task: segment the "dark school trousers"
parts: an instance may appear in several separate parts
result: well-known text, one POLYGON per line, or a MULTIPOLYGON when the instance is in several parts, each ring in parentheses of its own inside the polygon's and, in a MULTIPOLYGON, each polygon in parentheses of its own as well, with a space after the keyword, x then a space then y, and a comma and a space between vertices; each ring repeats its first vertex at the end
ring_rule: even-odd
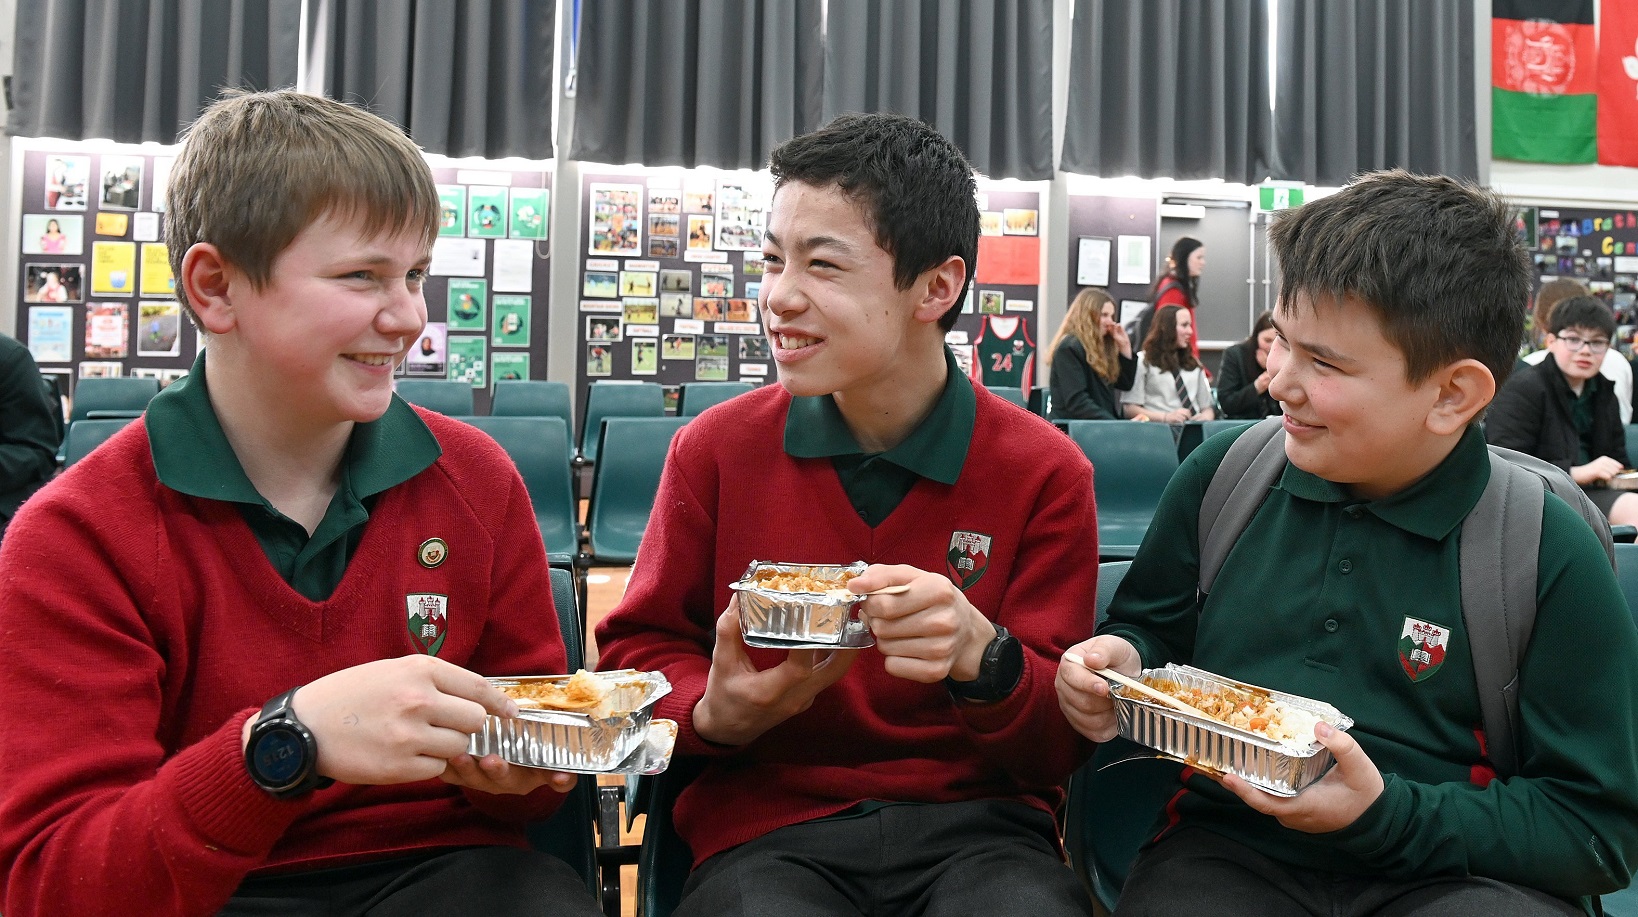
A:
POLYGON ((1240 843, 1199 828, 1185 828, 1148 849, 1136 861, 1116 905, 1116 917, 1172 916, 1186 914, 1196 917, 1241 917, 1254 914, 1260 917, 1536 917, 1579 917, 1581 910, 1570 903, 1535 890, 1481 877, 1433 877, 1409 880, 1392 880, 1318 872, 1294 868, 1273 860, 1240 843))
POLYGON ((709 858, 689 879, 674 917, 733 917, 737 915, 792 917, 843 915, 854 917, 992 917, 1003 914, 1036 917, 1088 917, 1092 907, 1084 887, 1058 854, 1053 817, 1014 800, 979 800, 959 803, 890 805, 863 815, 821 819, 788 826, 709 858))
POLYGON ((566 864, 552 856, 530 849, 497 846, 461 848, 352 866, 246 879, 218 917, 422 917, 601 917, 602 911, 578 875, 566 864))

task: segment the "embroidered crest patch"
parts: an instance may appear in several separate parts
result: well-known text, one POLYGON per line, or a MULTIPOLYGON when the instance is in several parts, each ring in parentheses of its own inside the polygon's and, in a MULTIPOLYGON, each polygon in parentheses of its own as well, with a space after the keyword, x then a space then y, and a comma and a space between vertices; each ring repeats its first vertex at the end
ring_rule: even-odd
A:
POLYGON ((952 532, 948 556, 948 576, 961 590, 966 591, 980 580, 986 571, 989 564, 992 539, 989 535, 963 531, 952 532))
POLYGON ((406 608, 407 626, 411 641, 418 651, 430 655, 438 655, 447 634, 447 596, 440 594, 419 593, 406 595, 406 608))
POLYGON ((1401 637, 1398 642, 1399 661, 1404 672, 1414 682, 1419 682, 1430 677, 1439 670, 1444 662, 1450 634, 1450 628, 1406 616, 1401 637))

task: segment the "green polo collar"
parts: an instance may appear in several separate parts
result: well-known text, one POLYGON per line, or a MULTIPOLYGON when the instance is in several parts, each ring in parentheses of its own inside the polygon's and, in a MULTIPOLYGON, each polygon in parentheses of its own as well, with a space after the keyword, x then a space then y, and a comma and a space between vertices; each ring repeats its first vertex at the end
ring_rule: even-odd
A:
MULTIPOLYGON (((1486 443, 1475 424, 1467 429, 1452 452, 1430 473, 1405 490, 1381 500, 1362 503, 1363 507, 1384 521, 1404 530, 1432 540, 1441 540, 1457 527, 1477 503, 1490 477, 1486 443)), ((1342 503, 1356 501, 1345 486, 1316 476, 1288 463, 1277 487, 1299 498, 1316 502, 1342 503)))
MULTIPOLYGON (((145 417, 156 472, 161 482, 174 490, 197 497, 271 507, 253 485, 231 447, 210 404, 204 366, 207 353, 201 352, 187 376, 173 383, 151 401, 145 417)), ((400 484, 431 465, 442 453, 435 437, 409 405, 395 397, 385 414, 376 421, 355 425, 343 463, 343 490, 360 500, 400 484)))
MULTIPOLYGON (((976 395, 970 381, 960 371, 951 352, 945 347, 947 378, 945 386, 931 413, 903 443, 881 454, 881 458, 915 474, 948 485, 953 485, 959 478, 972 438, 976 414, 976 395)), ((848 428, 831 395, 793 397, 788 409, 784 437, 784 450, 798 459, 862 455, 862 450, 848 428)))

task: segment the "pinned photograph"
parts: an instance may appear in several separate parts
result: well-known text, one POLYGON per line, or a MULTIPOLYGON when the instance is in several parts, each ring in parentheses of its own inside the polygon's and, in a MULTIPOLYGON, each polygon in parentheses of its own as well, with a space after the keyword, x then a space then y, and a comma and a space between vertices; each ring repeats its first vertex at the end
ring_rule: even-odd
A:
POLYGON ((706 274, 701 276, 701 296, 726 298, 734 295, 734 282, 733 277, 713 274, 706 274))
POLYGON ((524 295, 497 294, 493 298, 492 305, 494 313, 492 343, 497 346, 522 347, 530 344, 530 318, 532 297, 524 295))
POLYGON ((696 356, 696 343, 694 335, 665 335, 662 339, 662 353, 666 359, 687 360, 694 360, 696 356))
POLYGON ((758 253, 758 257, 753 257, 748 253, 743 264, 743 272, 748 277, 759 277, 764 275, 765 271, 765 262, 758 253))
POLYGON ((727 300, 727 308, 724 320, 732 322, 750 322, 756 319, 756 301, 752 299, 735 298, 727 300))
POLYGON ((483 388, 487 386, 487 371, 488 359, 486 339, 482 336, 452 335, 447 338, 448 356, 448 378, 454 381, 466 382, 474 388, 483 388))
POLYGON ((82 270, 79 264, 27 264, 25 270, 23 298, 26 302, 51 304, 55 303, 78 302, 83 301, 82 270))
POLYGON ((758 336, 744 336, 739 339, 739 359, 744 360, 767 360, 771 358, 771 347, 768 340, 764 337, 758 336))
POLYGON ((22 250, 24 254, 43 254, 82 255, 84 244, 84 217, 76 215, 57 215, 25 214, 22 219, 22 250))
POLYGON ((465 235, 466 219, 466 205, 467 195, 465 185, 436 185, 440 202, 439 226, 438 236, 460 237, 465 235))
POLYGON ((1008 209, 1003 210, 1003 233, 1009 235, 1020 235, 1031 236, 1038 235, 1038 211, 1031 209, 1008 209))
POLYGON ((691 251, 712 251, 712 240, 713 218, 708 215, 692 215, 688 215, 688 234, 687 249, 691 251))
POLYGON ((692 298, 688 293, 680 293, 662 292, 659 297, 661 318, 691 318, 693 313, 692 298))
POLYGON ((546 240, 548 236, 548 223, 550 190, 543 188, 515 188, 510 188, 510 198, 508 236, 513 239, 546 240))
POLYGON ((487 313, 488 282, 484 280, 473 280, 451 279, 448 284, 447 299, 447 314, 448 328, 453 331, 488 331, 487 313))
POLYGON ((655 272, 621 271, 619 291, 621 297, 652 297, 656 295, 657 276, 655 272))
POLYGON ((722 299, 697 297, 693 300, 693 318, 697 320, 710 321, 717 321, 724 320, 724 308, 722 299))
POLYGON ((87 209, 90 174, 90 158, 86 156, 49 156, 46 161, 46 174, 44 192, 44 205, 47 210, 83 210, 87 209))
POLYGON ((679 236, 679 216, 673 212, 666 213, 651 213, 649 219, 649 231, 651 235, 670 236, 679 236))
POLYGON ((680 214, 681 202, 680 192, 675 189, 665 189, 663 190, 651 190, 649 196, 649 209, 651 214, 680 214))
POLYGON ((692 272, 688 270, 661 270, 660 275, 660 288, 662 292, 678 292, 687 293, 692 292, 692 272))
POLYGON ((714 211, 714 184, 709 177, 695 177, 691 176, 688 181, 683 196, 683 208, 686 213, 697 213, 708 214, 714 211))
POLYGON ((649 240, 648 253, 650 258, 677 258, 680 254, 680 240, 674 237, 658 236, 651 236, 649 240))
POLYGON ((728 359, 724 357, 712 357, 700 356, 695 360, 696 377, 697 381, 726 381, 728 377, 728 359))
POLYGON ((587 341, 614 342, 622 340, 622 322, 619 317, 605 316, 588 316, 585 321, 585 336, 587 341))
POLYGON ((73 307, 63 306, 35 306, 28 309, 28 346, 31 354, 39 363, 68 362, 72 360, 73 307))
POLYGON ((613 371, 611 345, 603 343, 587 343, 586 348, 586 376, 591 377, 606 377, 612 375, 613 371))
POLYGON ((981 291, 979 295, 979 313, 986 315, 1000 315, 1004 313, 1004 304, 1005 294, 1001 291, 981 291))
POLYGON ((771 195, 764 184, 719 181, 716 191, 716 249, 733 251, 759 251, 762 245, 766 210, 771 195))
POLYGON ((158 356, 180 356, 180 340, 181 320, 180 305, 176 302, 139 302, 138 309, 137 357, 158 356))
POLYGON ((632 339, 629 343, 631 351, 631 371, 633 375, 656 375, 658 370, 658 341, 652 338, 632 339))
POLYGON ((88 361, 82 361, 78 366, 78 379, 97 378, 115 378, 122 377, 124 370, 123 364, 118 362, 88 361))
POLYGON ((129 355, 128 344, 129 331, 128 322, 129 311, 126 303, 90 303, 86 309, 84 355, 85 359, 124 359, 129 355))
POLYGON ((640 254, 644 195, 642 185, 593 183, 589 186, 591 218, 591 239, 588 253, 634 257, 640 254))
POLYGON ((175 157, 156 157, 153 164, 153 172, 150 210, 160 213, 165 212, 170 175, 175 161, 175 157))
POLYGON ((493 352, 491 358, 491 368, 492 378, 496 381, 514 381, 530 379, 530 355, 526 352, 493 352))
POLYGON ((478 238, 504 238, 506 234, 508 189, 504 187, 486 186, 472 186, 469 190, 470 209, 467 235, 478 238))
POLYGON ((405 375, 412 376, 446 377, 447 363, 446 338, 447 334, 445 322, 428 322, 424 327, 420 340, 410 350, 403 363, 405 375))
POLYGON ((699 357, 721 357, 726 358, 729 354, 729 339, 727 335, 714 335, 700 335, 697 340, 697 349, 699 357))
POLYGON ((142 157, 105 155, 101 157, 101 168, 99 201, 101 208, 127 210, 136 210, 140 208, 144 161, 142 157))
POLYGON ((1003 235, 1003 216, 1000 212, 990 211, 980 212, 980 234, 987 236, 998 236, 1003 235))
POLYGON ((656 324, 658 320, 659 303, 657 298, 650 297, 628 298, 623 300, 623 319, 628 324, 640 324, 649 325, 656 324))
POLYGON ((608 273, 587 271, 584 276, 582 296, 588 298, 617 298, 619 287, 619 273, 608 273))

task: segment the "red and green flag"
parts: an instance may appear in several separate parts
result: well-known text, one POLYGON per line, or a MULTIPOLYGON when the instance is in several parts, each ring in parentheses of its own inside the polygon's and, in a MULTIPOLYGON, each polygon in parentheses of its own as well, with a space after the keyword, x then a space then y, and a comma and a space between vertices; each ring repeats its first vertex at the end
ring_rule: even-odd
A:
POLYGON ((1638 166, 1638 2, 1603 3, 1600 12, 1599 74, 1598 89, 1598 163, 1620 166, 1638 166))
POLYGON ((1495 158, 1554 163, 1591 163, 1597 159, 1598 93, 1597 42, 1594 29, 1594 0, 1492 0, 1492 153, 1495 158))

